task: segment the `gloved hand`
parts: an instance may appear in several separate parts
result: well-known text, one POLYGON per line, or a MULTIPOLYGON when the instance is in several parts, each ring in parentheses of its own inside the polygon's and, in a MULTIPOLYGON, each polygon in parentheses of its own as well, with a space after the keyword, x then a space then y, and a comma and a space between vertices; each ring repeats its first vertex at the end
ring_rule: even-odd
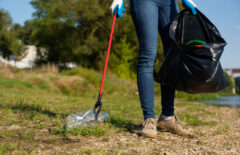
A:
POLYGON ((196 15, 197 13, 196 9, 195 8, 197 7, 195 3, 191 0, 182 0, 182 4, 184 8, 190 8, 191 9, 193 14, 196 15))
POLYGON ((113 1, 110 7, 110 9, 111 9, 113 16, 115 11, 118 7, 117 13, 117 17, 121 18, 122 16, 123 18, 123 14, 126 10, 127 9, 123 8, 124 2, 123 4, 123 0, 113 0, 113 1))

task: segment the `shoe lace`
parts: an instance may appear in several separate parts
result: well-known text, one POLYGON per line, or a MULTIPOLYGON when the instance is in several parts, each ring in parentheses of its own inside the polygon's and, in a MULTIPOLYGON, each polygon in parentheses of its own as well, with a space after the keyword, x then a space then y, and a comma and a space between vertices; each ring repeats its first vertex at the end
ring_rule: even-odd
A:
POLYGON ((155 125, 155 124, 154 120, 149 118, 150 119, 147 119, 144 121, 143 126, 147 125, 145 124, 150 124, 155 125))
MULTIPOLYGON (((178 118, 178 117, 175 116, 175 119, 176 125, 179 125, 183 128, 184 125, 182 124, 178 118)), ((193 137, 195 136, 191 133, 187 131, 189 133, 187 135, 191 137, 193 137)), ((184 130, 185 130, 185 129, 184 128, 184 130)))
POLYGON ((177 116, 175 116, 175 120, 176 124, 181 125, 179 126, 183 126, 183 124, 182 124, 177 116))

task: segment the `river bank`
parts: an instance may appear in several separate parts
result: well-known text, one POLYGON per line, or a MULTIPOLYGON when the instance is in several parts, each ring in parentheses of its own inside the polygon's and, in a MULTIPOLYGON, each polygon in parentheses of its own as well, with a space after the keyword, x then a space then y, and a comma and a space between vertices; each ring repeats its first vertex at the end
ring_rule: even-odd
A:
POLYGON ((197 102, 199 102, 207 104, 211 104, 209 105, 214 104, 212 105, 226 106, 234 108, 240 108, 240 96, 220 96, 219 99, 215 100, 201 100, 197 102))

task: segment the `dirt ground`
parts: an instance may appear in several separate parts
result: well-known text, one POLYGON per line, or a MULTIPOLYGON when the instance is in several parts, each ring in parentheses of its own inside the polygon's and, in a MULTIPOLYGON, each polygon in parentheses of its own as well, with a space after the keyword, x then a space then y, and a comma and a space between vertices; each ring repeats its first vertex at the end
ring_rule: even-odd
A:
MULTIPOLYGON (((50 140, 48 136, 46 136, 51 130, 43 129, 37 134, 38 140, 34 141, 21 141, 21 150, 29 150, 32 146, 35 154, 109 154, 178 154, 236 154, 236 155, 240 154, 240 109, 236 109, 225 107, 219 107, 209 106, 208 110, 216 113, 216 116, 208 115, 205 119, 212 120, 218 122, 218 125, 214 126, 191 126, 187 128, 196 134, 197 138, 186 138, 173 134, 159 130, 157 138, 145 138, 140 135, 140 125, 131 131, 120 131, 122 132, 113 131, 107 135, 102 137, 90 136, 85 137, 83 136, 75 136, 69 135, 65 138, 60 137, 50 140)), ((17 130, 22 127, 12 125, 7 130, 17 130)), ((1 144, 5 141, 10 141, 10 139, 1 139, 1 144)), ((18 154, 20 150, 12 151, 12 154, 18 154)), ((179 107, 176 112, 182 111, 179 107)))

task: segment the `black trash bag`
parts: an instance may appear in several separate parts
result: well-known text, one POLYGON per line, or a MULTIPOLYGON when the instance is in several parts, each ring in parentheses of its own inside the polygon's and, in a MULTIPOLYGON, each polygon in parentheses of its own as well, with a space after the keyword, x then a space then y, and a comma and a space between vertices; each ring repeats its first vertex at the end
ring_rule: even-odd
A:
POLYGON ((216 92, 223 89, 229 85, 225 77, 219 60, 223 52, 225 44, 227 44, 220 34, 216 27, 197 9, 197 15, 193 15, 190 10, 186 9, 181 11, 177 16, 171 23, 169 31, 169 35, 173 42, 172 43, 160 69, 155 78, 156 81, 168 86, 176 89, 182 91, 189 93, 203 93, 216 92))

